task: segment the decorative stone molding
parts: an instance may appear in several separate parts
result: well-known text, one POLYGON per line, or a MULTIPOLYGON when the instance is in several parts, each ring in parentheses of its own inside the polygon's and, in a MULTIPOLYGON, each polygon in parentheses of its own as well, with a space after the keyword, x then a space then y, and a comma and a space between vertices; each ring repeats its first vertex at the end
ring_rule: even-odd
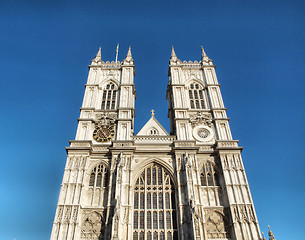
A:
POLYGON ((81 169, 84 169, 85 167, 87 157, 85 156, 69 156, 67 160, 67 165, 66 169, 68 170, 77 171, 81 169))
POLYGON ((221 157, 223 165, 224 170, 244 170, 243 165, 242 167, 240 156, 239 154, 222 154, 221 157))
POLYGON ((103 212, 97 211, 84 211, 83 216, 83 218, 81 228, 81 239, 85 239, 96 240, 101 239, 105 225, 104 227, 103 214, 103 212))
POLYGON ((103 76, 110 77, 108 76, 115 77, 119 77, 120 76, 120 72, 116 70, 114 71, 111 69, 107 70, 102 71, 103 75, 103 76))
POLYGON ((87 147, 91 147, 90 141, 70 141, 70 147, 81 148, 87 147))
POLYGON ((133 137, 135 144, 147 144, 151 143, 168 144, 172 143, 176 138, 175 136, 157 136, 151 135, 149 136, 137 136, 133 137))
POLYGON ((225 218, 224 215, 223 211, 218 210, 216 211, 212 209, 207 209, 205 210, 206 216, 206 221, 205 225, 208 238, 213 239, 225 239, 230 238, 229 230, 229 226, 228 223, 225 218))
POLYGON ((68 223, 70 221, 71 211, 71 206, 66 206, 65 209, 63 217, 63 222, 68 223))
POLYGON ((127 141, 129 142, 121 141, 119 142, 113 142, 113 147, 128 147, 133 146, 133 142, 127 141))
POLYGON ((107 60, 106 64, 102 64, 102 69, 120 69, 121 67, 121 65, 119 61, 116 63, 113 61, 111 63, 108 61, 107 60))
POLYGON ((213 152, 214 150, 213 146, 201 146, 199 149, 200 152, 213 152))
POLYGON ((72 223, 76 223, 77 222, 78 210, 78 206, 74 206, 76 207, 73 207, 73 211, 71 221, 72 223))
POLYGON ((102 152, 109 151, 108 147, 98 146, 93 146, 92 149, 93 152, 102 152))
POLYGON ((104 112, 105 113, 100 113, 96 114, 95 119, 96 117, 95 123, 95 127, 100 127, 106 125, 113 125, 115 123, 117 116, 117 114, 116 113, 112 113, 104 112))
POLYGON ((190 115, 190 120, 192 127, 195 127, 199 125, 202 125, 211 127, 212 123, 212 115, 210 113, 202 112, 197 112, 196 114, 190 115))
POLYGON ((183 141, 179 142, 181 141, 175 141, 174 144, 175 147, 195 147, 195 142, 194 142, 186 141, 188 142, 183 141))
POLYGON ((61 222, 63 214, 63 209, 64 207, 63 206, 59 206, 58 208, 57 217, 55 222, 61 222))
POLYGON ((235 204, 237 205, 233 205, 232 208, 234 217, 233 218, 234 222, 248 222, 246 223, 253 222, 257 222, 256 217, 255 217, 253 208, 252 204, 235 204))
POLYGON ((228 141, 217 141, 217 145, 218 147, 227 148, 238 147, 238 140, 230 140, 228 141))

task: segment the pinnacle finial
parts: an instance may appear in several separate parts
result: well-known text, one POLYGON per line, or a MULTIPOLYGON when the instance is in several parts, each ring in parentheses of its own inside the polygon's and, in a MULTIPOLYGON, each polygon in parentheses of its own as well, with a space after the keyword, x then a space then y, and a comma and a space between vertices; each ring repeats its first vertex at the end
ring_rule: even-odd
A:
POLYGON ((268 224, 269 233, 268 231, 269 239, 270 240, 276 240, 272 231, 271 230, 269 225, 268 224))
POLYGON ((99 49, 95 57, 92 61, 93 61, 97 63, 102 61, 101 54, 101 47, 99 47, 99 49))
POLYGON ((127 52, 127 57, 131 57, 132 58, 131 50, 131 46, 129 46, 128 53, 127 52))
POLYGON ((174 46, 172 46, 171 54, 171 58, 176 57, 177 57, 175 53, 174 46))
POLYGON ((201 47, 202 55, 202 59, 200 59, 204 62, 209 62, 209 60, 210 60, 205 51, 202 45, 201 47))
POLYGON ((131 46, 129 46, 129 47, 126 58, 125 57, 124 62, 129 62, 129 64, 132 60, 133 61, 132 55, 131 52, 131 46))
POLYGON ((171 54, 170 63, 176 62, 180 59, 177 58, 173 45, 172 47, 171 54))
POLYGON ((116 57, 115 62, 117 63, 118 56, 119 48, 119 44, 118 42, 116 49, 116 57))
POLYGON ((262 240, 266 240, 266 239, 263 232, 262 233, 263 237, 262 240))
POLYGON ((151 113, 152 118, 155 114, 155 112, 152 108, 151 113))
POLYGON ((204 49, 202 45, 201 44, 202 57, 207 57, 207 56, 204 49))

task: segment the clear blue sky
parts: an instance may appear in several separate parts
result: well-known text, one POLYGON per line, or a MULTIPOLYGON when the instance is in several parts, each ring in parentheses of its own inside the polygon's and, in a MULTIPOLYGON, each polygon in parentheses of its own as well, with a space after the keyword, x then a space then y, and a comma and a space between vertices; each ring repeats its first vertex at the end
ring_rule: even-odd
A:
POLYGON ((13 1, 0 2, 0 78, 2 85, 0 89, 1 131, 0 206, 0 240, 35 240, 49 239, 66 158, 65 147, 70 139, 74 139, 88 71, 87 66, 102 43, 102 60, 114 60, 116 44, 120 43, 119 61, 125 57, 130 44, 136 67, 135 83, 137 92, 135 128, 137 133, 149 118, 151 108, 155 109, 157 118, 168 131, 166 91, 168 63, 171 45, 175 46, 176 53, 181 60, 200 60, 200 44, 204 46, 208 55, 217 66, 217 72, 234 139, 240 139, 240 145, 244 147, 243 158, 258 217, 262 231, 267 232, 268 223, 274 232, 277 240, 303 240, 305 235, 305 180, 304 141, 305 131, 304 123, 305 113, 305 1, 205 1, 83 1, 13 1))

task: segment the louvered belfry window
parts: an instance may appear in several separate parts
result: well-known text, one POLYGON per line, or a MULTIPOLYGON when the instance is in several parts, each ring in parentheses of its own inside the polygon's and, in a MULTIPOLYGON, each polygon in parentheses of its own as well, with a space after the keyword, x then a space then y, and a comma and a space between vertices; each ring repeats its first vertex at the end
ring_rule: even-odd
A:
POLYGON ((162 166, 156 164, 152 164, 145 169, 137 180, 134 191, 134 203, 133 226, 133 240, 178 240, 177 218, 175 192, 174 186, 169 174, 162 166))
POLYGON ((205 109, 206 107, 205 101, 204 94, 202 86, 196 83, 191 83, 189 87, 189 93, 190 105, 191 109, 205 109))
POLYGON ((115 89, 115 85, 112 83, 110 83, 106 85, 106 87, 103 92, 102 99, 101 109, 115 109, 116 105, 116 100, 117 90, 115 89))

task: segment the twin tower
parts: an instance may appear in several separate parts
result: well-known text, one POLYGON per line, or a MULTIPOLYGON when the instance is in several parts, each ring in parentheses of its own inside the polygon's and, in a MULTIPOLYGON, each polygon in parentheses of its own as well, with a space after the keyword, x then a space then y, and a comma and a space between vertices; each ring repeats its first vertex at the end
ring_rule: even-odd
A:
POLYGON ((173 48, 169 64, 169 80, 167 89, 168 115, 170 122, 170 135, 159 123, 152 112, 151 118, 135 136, 134 129, 135 103, 135 87, 134 83, 135 69, 130 47, 126 57, 122 62, 103 62, 101 55, 101 48, 91 62, 75 140, 70 141, 70 145, 67 149, 67 159, 51 236, 52 240, 108 239, 113 240, 203 240, 213 239, 218 240, 260 240, 261 235, 241 156, 242 148, 238 146, 238 141, 232 139, 229 123, 212 60, 207 56, 203 48, 201 61, 179 61, 173 48))

